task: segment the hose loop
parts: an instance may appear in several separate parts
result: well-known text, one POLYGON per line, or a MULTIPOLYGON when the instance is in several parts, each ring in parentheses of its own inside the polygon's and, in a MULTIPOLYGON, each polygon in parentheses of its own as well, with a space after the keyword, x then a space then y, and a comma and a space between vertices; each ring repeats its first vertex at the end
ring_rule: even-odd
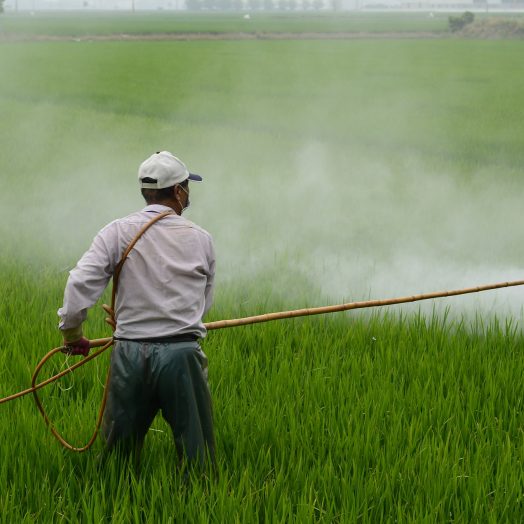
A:
MULTIPOLYGON (((64 347, 59 347, 50 351, 38 364, 33 374, 31 383, 33 390, 33 397, 37 407, 53 435, 63 447, 76 452, 83 452, 89 449, 93 444, 98 434, 102 421, 107 399, 107 395, 110 373, 108 372, 105 381, 103 398, 99 410, 94 430, 87 444, 81 447, 76 447, 65 440, 55 428, 48 416, 36 391, 51 381, 45 381, 41 384, 37 384, 37 379, 40 372, 46 362, 55 354, 63 351, 64 347)), ((113 337, 101 349, 85 358, 73 366, 69 367, 65 371, 51 378, 55 381, 95 358, 108 349, 113 345, 113 337)))

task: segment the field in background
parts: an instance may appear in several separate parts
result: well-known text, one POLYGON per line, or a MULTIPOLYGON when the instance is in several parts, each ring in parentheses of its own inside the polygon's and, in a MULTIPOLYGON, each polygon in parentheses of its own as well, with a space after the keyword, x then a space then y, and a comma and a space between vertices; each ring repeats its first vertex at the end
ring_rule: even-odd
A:
MULTIPOLYGON (((193 188, 189 217, 214 233, 219 264, 216 304, 208 320, 385 294, 417 292, 518 277, 523 253, 519 236, 524 130, 520 42, 370 40, 354 42, 36 42, 0 44, 0 170, 3 190, 0 196, 0 349, 0 397, 26 387, 35 362, 57 343, 56 315, 67 273, 100 226, 142 205, 135 184, 137 164, 159 146, 175 150, 206 182, 193 188)), ((524 492, 522 423, 523 373, 520 289, 489 296, 495 313, 501 311, 492 296, 515 298, 513 314, 494 319, 470 304, 470 318, 461 321, 460 299, 449 302, 449 315, 392 311, 371 316, 354 314, 280 322, 208 334, 204 348, 210 359, 210 381, 216 414, 220 478, 183 483, 172 471, 175 460, 167 427, 158 419, 146 443, 142 475, 137 480, 113 462, 100 469, 101 441, 85 456, 62 451, 46 430, 28 398, 1 407, 0 489, 1 522, 160 522, 516 522, 522 517, 524 492)), ((52 416, 72 442, 85 441, 94 422, 107 360, 103 359, 43 394, 52 416)), ((101 312, 93 310, 85 330, 92 339, 108 335, 101 312)))
MULTIPOLYGON (((368 35, 380 36, 395 34, 402 36, 442 37, 451 35, 448 22, 449 15, 458 16, 456 12, 435 11, 391 12, 356 11, 350 12, 259 12, 201 13, 179 12, 118 13, 88 12, 82 14, 62 12, 5 14, 0 17, 0 39, 43 37, 64 38, 117 37, 121 38, 186 35, 191 38, 220 37, 236 38, 253 34, 259 38, 277 37, 280 33, 292 36, 308 34, 309 39, 315 35, 344 37, 368 35)), ((518 12, 481 12, 475 11, 475 20, 496 22, 498 20, 523 21, 524 15, 518 12)))
POLYGON ((0 17, 0 36, 13 35, 37 35, 72 36, 127 34, 200 33, 218 34, 223 33, 329 33, 348 32, 352 33, 419 32, 443 33, 448 31, 447 13, 438 13, 431 16, 427 13, 282 13, 251 13, 249 19, 244 18, 243 12, 217 14, 176 12, 178 13, 86 13, 80 17, 76 14, 68 13, 41 13, 31 16, 27 13, 15 15, 11 14, 0 17))

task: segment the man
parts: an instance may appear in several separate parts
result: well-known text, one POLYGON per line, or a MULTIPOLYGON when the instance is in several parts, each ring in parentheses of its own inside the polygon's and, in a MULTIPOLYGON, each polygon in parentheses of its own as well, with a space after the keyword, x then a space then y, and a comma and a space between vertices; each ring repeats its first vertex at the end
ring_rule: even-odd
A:
POLYGON ((215 267, 215 258, 212 238, 206 231, 182 217, 182 213, 189 205, 189 180, 203 180, 199 175, 190 174, 184 163, 167 151, 155 153, 140 165, 138 176, 142 194, 147 204, 145 208, 124 218, 113 221, 98 233, 91 246, 71 272, 65 290, 63 307, 57 312, 61 320, 59 325, 68 354, 88 355, 89 341, 83 337, 82 328, 88 309, 98 300, 113 274, 125 250, 143 226, 160 213, 173 211, 145 231, 129 254, 119 274, 115 308, 115 346, 112 353, 107 404, 103 422, 103 431, 108 451, 116 448, 127 454, 134 452, 137 463, 145 435, 159 409, 172 430, 179 459, 186 457, 189 463, 203 463, 207 455, 214 462, 214 441, 210 395, 207 383, 207 359, 197 342, 207 334, 202 319, 211 306, 215 267))

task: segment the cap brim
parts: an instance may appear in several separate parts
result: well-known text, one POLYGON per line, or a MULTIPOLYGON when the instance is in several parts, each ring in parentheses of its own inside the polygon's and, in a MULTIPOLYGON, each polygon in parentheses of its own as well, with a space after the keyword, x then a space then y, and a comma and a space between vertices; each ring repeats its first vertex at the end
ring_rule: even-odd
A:
POLYGON ((199 182, 203 181, 203 179, 200 175, 192 173, 190 173, 188 178, 190 179, 188 180, 199 181, 199 182))

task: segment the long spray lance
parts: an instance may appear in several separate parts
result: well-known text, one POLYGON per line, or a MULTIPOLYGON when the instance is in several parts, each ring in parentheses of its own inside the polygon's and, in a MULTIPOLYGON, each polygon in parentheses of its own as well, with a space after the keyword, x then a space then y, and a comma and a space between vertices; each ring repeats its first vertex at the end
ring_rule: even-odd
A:
MULTIPOLYGON (((460 289, 379 300, 358 301, 336 305, 268 313, 260 315, 215 321, 203 324, 209 331, 242 326, 278 320, 347 311, 347 310, 381 307, 468 294, 524 285, 524 280, 518 280, 460 289)), ((4 403, 34 392, 59 379, 95 358, 111 346, 113 337, 102 338, 90 340, 90 348, 102 348, 68 368, 42 382, 33 384, 32 387, 10 396, 0 399, 0 404, 4 403)), ((52 350, 46 357, 61 351, 65 347, 59 347, 52 350)), ((37 369, 41 369, 42 360, 37 369)))
MULTIPOLYGON (((241 326, 278 320, 285 319, 346 311, 356 309, 360 309, 387 306, 453 296, 475 293, 504 288, 524 285, 524 280, 518 280, 455 290, 436 292, 396 298, 377 300, 359 301, 335 305, 276 312, 234 319, 223 320, 215 321, 204 324, 208 331, 241 326)), ((112 339, 108 338, 94 339, 90 341, 90 348, 99 347, 108 343, 112 339)))

